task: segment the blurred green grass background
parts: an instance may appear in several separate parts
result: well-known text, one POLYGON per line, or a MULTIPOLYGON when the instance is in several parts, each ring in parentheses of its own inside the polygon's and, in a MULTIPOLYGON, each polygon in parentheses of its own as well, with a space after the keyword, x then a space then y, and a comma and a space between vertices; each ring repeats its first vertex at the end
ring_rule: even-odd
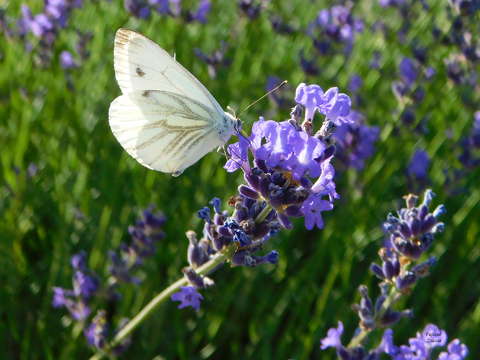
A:
MULTIPOLYGON (((167 215, 166 238, 158 246, 156 254, 145 266, 146 279, 140 287, 127 289, 117 313, 132 317, 152 296, 180 276, 186 261, 187 241, 183 233, 190 228, 200 231, 201 224, 194 214, 215 195, 226 201, 242 180, 240 173, 226 174, 220 154, 211 153, 177 179, 145 169, 120 148, 109 129, 107 115, 110 102, 120 94, 113 72, 113 37, 118 27, 127 27, 147 35, 176 56, 179 61, 205 84, 222 106, 240 109, 264 94, 267 76, 274 75, 289 81, 292 91, 299 82, 317 83, 324 88, 338 86, 345 92, 350 75, 358 72, 364 80, 362 110, 369 125, 380 125, 381 133, 376 152, 361 172, 351 169, 338 175, 337 189, 341 196, 333 212, 325 214, 325 229, 307 232, 299 220, 292 231, 283 231, 271 243, 281 254, 279 265, 254 268, 225 268, 214 275, 216 286, 205 292, 201 311, 177 310, 174 302, 167 303, 137 330, 125 358, 146 359, 334 359, 333 351, 320 353, 318 340, 341 319, 346 325, 345 341, 351 335, 358 321, 350 305, 358 300, 357 286, 366 283, 376 290, 376 282, 368 270, 382 241, 381 224, 387 213, 401 207, 401 196, 409 192, 405 170, 416 147, 426 149, 432 159, 428 182, 437 195, 436 202, 447 205, 446 232, 439 236, 431 252, 440 258, 431 275, 421 281, 403 305, 414 310, 416 316, 395 326, 397 344, 432 322, 447 330, 451 338, 458 337, 470 347, 472 359, 479 358, 480 292, 479 230, 480 196, 477 168, 461 180, 466 190, 453 195, 446 186, 445 170, 459 168, 457 143, 472 127, 473 114, 459 99, 463 90, 446 79, 443 61, 452 49, 437 46, 429 32, 433 22, 448 29, 442 1, 431 2, 431 12, 418 11, 407 39, 417 38, 430 48, 429 60, 440 73, 427 86, 425 99, 416 116, 429 114, 428 133, 422 137, 400 122, 400 107, 390 89, 401 56, 412 56, 408 46, 399 43, 393 30, 386 39, 370 30, 358 35, 350 59, 339 56, 319 58, 321 75, 306 77, 298 63, 300 49, 314 55, 311 41, 303 34, 283 36, 273 32, 266 13, 254 22, 240 16, 235 1, 216 1, 206 24, 185 24, 178 20, 155 15, 148 20, 138 20, 128 15, 120 1, 91 1, 72 14, 71 25, 94 35, 88 47, 92 55, 81 67, 66 73, 55 60, 48 69, 38 69, 21 42, 3 39, 0 43, 0 160, 0 315, 0 358, 25 359, 61 359, 86 358, 91 354, 81 333, 72 328, 65 311, 51 308, 52 286, 71 287, 70 255, 84 249, 90 254, 89 266, 98 273, 106 271, 106 252, 128 239, 127 226, 134 222, 140 210, 153 203, 167 215), (209 79, 206 65, 192 54, 195 46, 206 52, 214 51, 224 39, 230 46, 231 66, 221 69, 216 79, 209 79), (370 70, 369 63, 375 50, 382 52, 382 71, 370 70), (31 178, 26 171, 31 163, 38 165, 38 173, 31 178), (70 76, 74 89, 66 85, 70 76)), ((292 2, 272 1, 268 8, 299 28, 305 28, 320 10, 334 3, 315 1, 292 2)), ((370 24, 383 18, 393 29, 401 25, 395 9, 381 9, 375 1, 356 5, 355 13, 370 24)), ((247 125, 276 106, 264 100, 242 116, 247 125)), ((75 31, 62 31, 54 49, 59 52, 74 49, 75 31)), ((18 14, 21 2, 13 1, 3 4, 11 14, 18 14)), ((280 110, 274 120, 288 119, 288 111, 280 110)), ((33 10, 41 10, 42 3, 31 2, 33 10)))

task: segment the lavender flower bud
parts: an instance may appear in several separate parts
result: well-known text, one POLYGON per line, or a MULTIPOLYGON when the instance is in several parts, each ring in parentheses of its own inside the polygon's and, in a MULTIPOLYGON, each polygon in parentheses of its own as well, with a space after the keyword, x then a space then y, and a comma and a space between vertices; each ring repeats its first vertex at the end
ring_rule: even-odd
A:
POLYGON ((205 276, 203 276, 195 272, 195 270, 187 267, 182 270, 182 271, 189 282, 191 284, 196 288, 203 289, 214 285, 214 281, 211 279, 205 276))
POLYGON ((259 194, 253 189, 245 185, 240 185, 238 188, 239 193, 244 196, 251 199, 255 200, 259 198, 259 194))
POLYGON ((383 272, 382 267, 375 263, 373 263, 370 265, 370 269, 376 277, 377 276, 379 279, 384 280, 385 278, 385 276, 383 272))
POLYGON ((412 272, 407 272, 406 274, 400 277, 397 277, 396 282, 396 286, 399 290, 403 290, 410 287, 415 283, 417 279, 416 275, 412 272))

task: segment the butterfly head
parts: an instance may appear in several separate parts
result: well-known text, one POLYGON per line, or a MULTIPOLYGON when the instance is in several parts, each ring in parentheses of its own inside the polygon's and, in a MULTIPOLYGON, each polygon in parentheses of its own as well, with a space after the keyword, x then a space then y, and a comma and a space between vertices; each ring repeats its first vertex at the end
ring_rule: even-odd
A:
POLYGON ((232 130, 233 135, 234 134, 237 134, 241 132, 242 128, 242 123, 240 119, 239 119, 231 108, 228 108, 228 110, 233 112, 234 113, 226 112, 225 113, 225 117, 227 120, 232 130))
POLYGON ((238 118, 237 117, 234 121, 234 129, 236 133, 240 133, 242 130, 242 121, 238 118))

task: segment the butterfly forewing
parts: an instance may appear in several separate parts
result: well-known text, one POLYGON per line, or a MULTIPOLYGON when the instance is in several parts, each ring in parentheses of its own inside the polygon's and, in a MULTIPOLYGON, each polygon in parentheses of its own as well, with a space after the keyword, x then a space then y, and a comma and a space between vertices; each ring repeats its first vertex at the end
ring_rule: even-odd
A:
POLYGON ((146 167, 163 172, 178 174, 215 148, 223 144, 214 123, 223 121, 216 112, 192 99, 168 92, 154 90, 150 91, 137 91, 117 97, 111 104, 109 114, 109 122, 113 133, 124 149, 133 157, 146 167))
POLYGON ((167 91, 183 95, 211 107, 221 113, 223 113, 222 108, 204 86, 187 70, 172 57, 163 49, 154 42, 146 37, 133 31, 125 29, 119 29, 116 34, 115 40, 114 57, 114 63, 116 78, 123 93, 127 93, 138 90, 160 90, 167 91))

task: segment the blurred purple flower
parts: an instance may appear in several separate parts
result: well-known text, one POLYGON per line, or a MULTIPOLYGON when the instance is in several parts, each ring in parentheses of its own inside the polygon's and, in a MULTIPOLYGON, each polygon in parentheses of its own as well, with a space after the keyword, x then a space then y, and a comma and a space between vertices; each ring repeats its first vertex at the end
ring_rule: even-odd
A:
POLYGON ((406 85, 410 87, 417 79, 418 77, 418 68, 415 62, 411 58, 405 57, 401 60, 399 67, 400 75, 406 85))
POLYGON ((181 5, 181 0, 170 0, 170 10, 172 15, 177 17, 181 15, 181 10, 182 12, 181 5))
POLYGON ((336 5, 328 9, 324 9, 319 12, 314 22, 310 24, 307 31, 309 35, 313 40, 316 47, 317 47, 323 55, 338 44, 342 47, 344 52, 348 54, 351 50, 355 39, 355 34, 362 32, 364 28, 363 21, 355 17, 351 13, 351 9, 352 8, 340 5, 336 5))
POLYGON ((37 165, 33 163, 30 163, 27 168, 27 173, 29 177, 33 177, 37 174, 39 170, 37 165))
POLYGON ((190 306, 191 307, 198 311, 200 307, 201 300, 203 300, 203 296, 197 292, 194 286, 183 286, 180 291, 172 295, 171 298, 172 301, 179 301, 180 303, 178 307, 180 309, 190 306))
POLYGON ((349 91, 353 93, 354 93, 358 92, 363 85, 363 81, 360 75, 357 74, 353 74, 350 78, 348 86, 349 91))
POLYGON ((97 291, 99 287, 99 281, 95 274, 88 270, 86 264, 86 252, 81 252, 72 256, 71 261, 72 268, 75 270, 74 275, 72 280, 73 284, 73 290, 69 290, 58 287, 53 287, 54 294, 52 304, 55 308, 63 307, 67 308, 71 315, 76 320, 84 320, 90 313, 90 309, 88 306, 88 302, 97 291))
POLYGON ((448 348, 448 352, 443 352, 439 354, 438 360, 461 360, 465 359, 468 355, 469 353, 468 349, 466 345, 461 343, 459 339, 455 339, 449 343, 448 348))
POLYGON ((84 334, 86 338, 88 343, 92 346, 98 349, 102 349, 106 345, 108 334, 108 324, 106 316, 106 311, 100 310, 93 319, 91 323, 84 329, 84 334))
POLYGON ((163 15, 168 15, 170 12, 170 1, 168 0, 149 0, 149 4, 154 7, 157 12, 163 15))
POLYGON ((460 145, 462 152, 459 159, 465 168, 470 169, 474 169, 480 165, 480 111, 476 111, 474 114, 474 122, 469 134, 460 140, 460 145))
POLYGON ((211 9, 211 5, 212 5, 210 0, 200 0, 197 11, 193 14, 193 19, 199 22, 204 24, 207 23, 207 17, 211 9))
POLYGON ((333 347, 337 349, 343 347, 341 340, 341 337, 343 333, 344 329, 343 323, 339 320, 337 328, 330 328, 327 333, 327 336, 321 340, 321 349, 324 350, 330 347, 333 347))
POLYGON ((257 19, 260 14, 262 8, 262 4, 257 2, 253 0, 239 0, 238 3, 240 10, 252 20, 257 19))
POLYGON ((430 159, 427 152, 419 149, 420 150, 416 150, 412 157, 408 166, 407 172, 410 177, 420 180, 426 180, 428 175, 428 170, 430 163, 430 159))
POLYGON ((364 119, 363 115, 356 111, 351 111, 348 116, 352 119, 352 123, 346 123, 336 128, 333 136, 336 142, 336 157, 340 159, 347 167, 352 167, 357 170, 362 170, 365 165, 365 161, 373 155, 375 151, 375 144, 378 139, 380 132, 380 128, 376 126, 368 126, 364 124, 364 119))
POLYGON ((149 5, 146 0, 124 0, 124 6, 126 10, 134 16, 141 19, 145 19, 149 18, 150 14, 150 9, 149 5))
MULTIPOLYGON (((416 337, 409 339, 409 344, 407 345, 395 346, 393 342, 393 329, 387 329, 384 333, 381 347, 382 351, 388 355, 390 355, 393 360, 400 360, 413 359, 424 360, 431 359, 432 349, 445 346, 447 339, 447 335, 445 331, 432 324, 428 324, 422 332, 417 333, 416 337)), ((468 348, 457 339, 454 339, 448 346, 449 353, 443 352, 439 355, 438 360, 463 360, 468 354, 468 348)))
POLYGON ((134 273, 143 263, 146 258, 153 255, 156 247, 156 243, 164 237, 162 228, 166 220, 162 213, 153 214, 153 207, 150 207, 143 211, 142 217, 138 220, 134 226, 130 226, 128 230, 131 237, 131 244, 121 244, 118 250, 109 252, 110 263, 109 266, 109 271, 112 277, 110 284, 112 288, 119 283, 128 283, 139 284, 141 281, 134 273))
POLYGON ((74 59, 72 54, 70 52, 66 51, 62 51, 60 54, 60 62, 61 66, 65 69, 70 69, 74 68, 78 66, 74 59))

